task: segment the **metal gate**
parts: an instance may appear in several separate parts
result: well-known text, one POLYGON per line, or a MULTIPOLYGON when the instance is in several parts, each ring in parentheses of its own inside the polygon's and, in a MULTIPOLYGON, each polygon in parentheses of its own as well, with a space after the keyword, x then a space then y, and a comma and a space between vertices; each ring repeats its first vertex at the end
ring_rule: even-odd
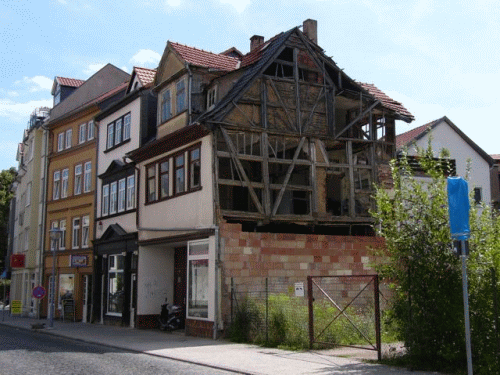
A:
POLYGON ((379 360, 381 360, 381 344, 379 282, 378 275, 357 275, 355 276, 308 276, 309 334, 310 347, 312 350, 314 344, 344 346, 377 351, 379 360), (367 345, 334 342, 332 338, 331 327, 339 323, 344 324, 356 334, 359 340, 367 345))

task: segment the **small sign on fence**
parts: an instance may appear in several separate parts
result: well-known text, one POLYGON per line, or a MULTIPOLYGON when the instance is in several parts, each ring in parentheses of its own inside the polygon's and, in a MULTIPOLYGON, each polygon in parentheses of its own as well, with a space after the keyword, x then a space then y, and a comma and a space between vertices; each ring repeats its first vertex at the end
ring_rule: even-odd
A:
POLYGON ((295 284, 295 296, 298 297, 304 297, 304 283, 302 282, 298 282, 296 283, 295 284))

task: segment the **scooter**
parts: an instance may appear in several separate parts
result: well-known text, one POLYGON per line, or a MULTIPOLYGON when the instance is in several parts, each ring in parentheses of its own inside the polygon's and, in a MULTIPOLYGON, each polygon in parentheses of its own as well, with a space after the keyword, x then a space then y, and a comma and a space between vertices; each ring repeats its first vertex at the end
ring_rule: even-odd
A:
POLYGON ((159 324, 160 330, 167 331, 171 331, 179 329, 184 328, 184 319, 182 306, 178 305, 172 305, 168 304, 168 299, 166 298, 164 303, 161 307, 161 311, 159 319, 159 324))

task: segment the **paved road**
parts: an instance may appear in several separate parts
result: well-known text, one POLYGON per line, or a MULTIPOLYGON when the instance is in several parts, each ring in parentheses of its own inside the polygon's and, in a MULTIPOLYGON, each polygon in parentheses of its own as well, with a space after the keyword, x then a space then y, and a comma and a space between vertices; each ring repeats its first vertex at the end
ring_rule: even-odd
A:
POLYGON ((61 374, 70 375, 83 374, 130 375, 134 374, 151 375, 170 374, 174 375, 193 374, 234 374, 234 373, 159 357, 119 350, 103 346, 85 343, 32 331, 28 331, 0 325, 0 375, 54 375, 61 374))

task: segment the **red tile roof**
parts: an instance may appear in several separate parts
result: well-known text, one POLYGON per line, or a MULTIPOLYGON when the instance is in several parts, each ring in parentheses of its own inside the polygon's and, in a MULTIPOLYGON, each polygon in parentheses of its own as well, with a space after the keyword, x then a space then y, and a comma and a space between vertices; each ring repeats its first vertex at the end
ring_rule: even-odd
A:
POLYGON ((500 161, 500 154, 492 154, 490 155, 494 160, 499 161, 500 161))
POLYGON ((226 71, 231 71, 239 68, 240 62, 238 59, 228 56, 214 53, 172 42, 170 42, 172 47, 179 55, 185 61, 196 66, 211 68, 226 71))
POLYGON ((80 86, 86 81, 84 80, 76 79, 72 78, 58 77, 56 77, 56 79, 61 86, 79 87, 80 86))
POLYGON ((134 69, 136 73, 138 78, 143 86, 147 86, 147 85, 152 83, 154 80, 156 73, 156 69, 151 69, 139 67, 134 67, 134 69))
POLYGON ((435 124, 435 123, 440 120, 436 120, 418 127, 396 136, 396 148, 399 149, 405 146, 406 146, 420 135, 426 131, 435 124))
POLYGON ((377 99, 380 100, 383 106, 401 115, 410 118, 412 121, 414 118, 413 116, 401 103, 394 100, 388 96, 374 85, 366 83, 358 82, 361 86, 377 99))

